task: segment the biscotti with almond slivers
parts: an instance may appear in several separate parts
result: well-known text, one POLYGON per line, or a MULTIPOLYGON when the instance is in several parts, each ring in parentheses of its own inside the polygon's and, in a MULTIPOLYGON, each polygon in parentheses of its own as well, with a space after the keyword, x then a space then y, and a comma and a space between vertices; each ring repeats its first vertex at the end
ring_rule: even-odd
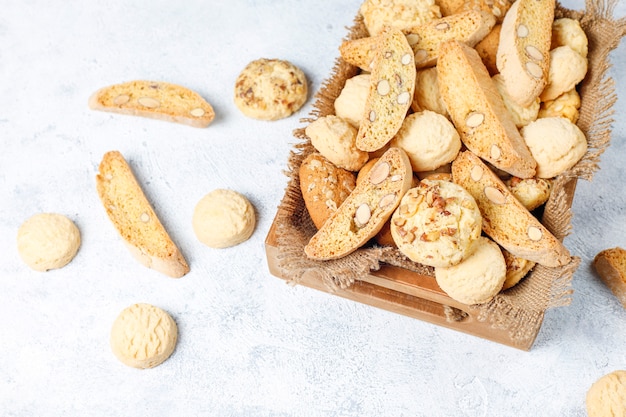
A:
POLYGON ((139 116, 183 124, 199 128, 207 127, 213 121, 215 114, 212 106, 196 92, 182 86, 165 82, 157 81, 137 80, 103 87, 90 96, 88 103, 90 108, 97 110, 129 115, 139 116))
POLYGON ((383 154, 370 170, 366 178, 357 185, 352 192, 341 205, 328 219, 310 240, 303 250, 310 259, 321 260, 328 260, 340 258, 353 252, 373 238, 382 228, 398 206, 402 198, 412 185, 412 173, 410 161, 405 152, 399 148, 391 147, 383 154))
POLYGON ((399 130, 412 102, 414 92, 416 76, 416 69, 413 53, 404 34, 399 29, 386 29, 378 38, 370 79, 370 86, 365 105, 364 113, 360 123, 356 139, 356 147, 367 152, 377 151, 385 146, 399 130))
POLYGON ((521 106, 526 106, 532 103, 542 92, 548 81, 550 62, 550 50, 552 39, 552 27, 554 19, 555 5, 555 0, 517 0, 511 7, 503 20, 497 54, 497 67, 504 80, 509 95, 521 106))
POLYGON ((99 172, 96 177, 96 186, 98 194, 110 220, 132 254, 141 264, 174 278, 183 277, 190 269, 180 250, 172 240, 146 197, 131 168, 123 156, 119 151, 110 151, 105 154, 99 166, 99 172))
POLYGON ((533 216, 509 190, 502 180, 477 156, 470 151, 463 151, 455 160, 452 165, 452 173, 453 181, 464 188, 474 197, 483 217, 483 232, 505 249, 514 255, 547 267, 556 267, 568 264, 572 260, 569 251, 537 218, 533 216))
POLYGON ((518 130, 499 93, 495 84, 476 50, 463 43, 454 40, 442 43, 437 67, 440 94, 450 116, 467 148, 497 168, 520 178, 534 177, 537 164, 518 130))
POLYGON ((615 247, 600 251, 594 258, 593 265, 601 280, 611 291, 625 309, 626 307, 626 250, 620 247, 615 247))

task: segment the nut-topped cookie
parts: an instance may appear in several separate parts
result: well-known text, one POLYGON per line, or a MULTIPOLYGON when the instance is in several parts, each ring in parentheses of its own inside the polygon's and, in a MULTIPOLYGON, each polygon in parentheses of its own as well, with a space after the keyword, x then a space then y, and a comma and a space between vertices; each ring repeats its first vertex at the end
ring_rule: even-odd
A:
POLYGON ((416 75, 416 71, 413 53, 404 34, 400 30, 388 29, 379 37, 370 80, 370 87, 365 107, 365 111, 360 124, 356 140, 356 146, 363 151, 372 152, 380 149, 388 143, 400 128, 413 99, 416 75))
POLYGON ((391 147, 383 154, 369 171, 365 180, 360 182, 339 208, 328 219, 311 239, 304 249, 306 255, 311 259, 322 260, 336 259, 348 255, 363 245, 378 233, 400 203, 404 194, 410 187, 412 183, 412 173, 410 161, 405 152, 399 148, 391 147))
POLYGON ((449 267, 460 263, 471 253, 472 245, 481 235, 482 219, 478 206, 471 195, 460 186, 451 182, 440 180, 423 180, 415 187, 410 189, 404 196, 398 208, 391 218, 391 234, 399 250, 411 260, 426 265, 436 267, 449 267))

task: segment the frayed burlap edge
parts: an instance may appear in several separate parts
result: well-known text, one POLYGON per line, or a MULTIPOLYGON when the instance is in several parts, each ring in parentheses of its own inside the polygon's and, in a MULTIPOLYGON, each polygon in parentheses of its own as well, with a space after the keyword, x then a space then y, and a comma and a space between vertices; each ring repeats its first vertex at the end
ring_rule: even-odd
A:
MULTIPOLYGON (((585 12, 568 10, 557 4, 556 17, 569 17, 579 20, 589 39, 589 67, 586 79, 580 84, 581 104, 578 125, 588 138, 588 151, 578 164, 554 180, 552 194, 544 209, 542 223, 561 241, 571 232, 571 207, 577 179, 591 180, 598 167, 601 155, 610 145, 613 109, 616 98, 614 80, 606 74, 610 68, 609 55, 626 33, 626 19, 613 20, 613 11, 617 0, 586 1, 585 12)), ((275 220, 279 267, 288 283, 298 284, 305 273, 312 273, 321 279, 329 292, 349 287, 356 281, 386 264, 395 266, 433 277, 433 269, 410 261, 395 248, 372 245, 362 248, 341 259, 329 261, 314 261, 307 258, 302 250, 316 230, 305 207, 300 190, 298 170, 303 159, 314 150, 302 127, 294 131, 294 136, 302 141, 291 151, 286 172, 289 181, 275 220)), ((570 304, 572 291, 571 284, 572 278, 580 263, 580 259, 574 255, 569 264, 558 268, 537 267, 515 287, 501 293, 488 303, 475 306, 479 313, 479 320, 488 322, 494 327, 507 330, 512 340, 523 341, 535 337, 547 309, 570 304)), ((347 79, 359 73, 358 69, 338 58, 330 76, 322 85, 318 93, 310 117, 300 120, 306 125, 320 117, 334 113, 334 101, 347 79)), ((367 35, 361 16, 357 15, 346 39, 356 39, 367 35)), ((446 315, 450 321, 459 319, 456 309, 446 315)))

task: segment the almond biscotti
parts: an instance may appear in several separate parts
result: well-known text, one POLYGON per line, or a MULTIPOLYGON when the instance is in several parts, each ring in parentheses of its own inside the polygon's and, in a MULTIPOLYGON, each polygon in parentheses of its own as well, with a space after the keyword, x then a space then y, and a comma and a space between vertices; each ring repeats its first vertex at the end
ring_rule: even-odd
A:
POLYGON ((397 207, 406 191, 411 187, 413 178, 410 161, 406 153, 399 148, 391 147, 383 154, 369 172, 366 180, 360 182, 339 208, 326 221, 304 248, 305 253, 309 258, 319 260, 327 260, 340 258, 353 252, 374 237, 381 229, 397 207))
POLYGON ((521 178, 529 178, 535 175, 536 163, 518 130, 486 68, 476 50, 458 41, 448 41, 441 45, 438 63, 438 80, 441 97, 447 108, 450 116, 460 134, 461 139, 467 148, 499 169, 521 178))
POLYGON ((452 171, 453 181, 467 190, 475 199, 480 209, 483 219, 483 232, 512 254, 548 267, 556 267, 565 265, 570 261, 571 257, 569 252, 562 243, 543 226, 517 199, 493 171, 478 157, 468 150, 459 154, 452 165, 452 171))
POLYGON ((601 280, 611 291, 621 304, 626 308, 626 250, 620 247, 617 247, 603 250, 596 255, 593 261, 593 265, 601 280))
POLYGON ((381 149, 390 141, 400 128, 412 102, 415 87, 416 71, 413 53, 404 34, 400 30, 388 29, 383 32, 378 39, 370 80, 370 86, 363 117, 360 123, 356 141, 356 147, 367 152, 371 152, 381 149))
POLYGON ((89 99, 88 103, 91 109, 123 114, 146 117, 184 124, 200 128, 206 127, 213 121, 215 114, 211 105, 197 93, 185 87, 165 82, 138 80, 105 87, 95 92, 89 99))
POLYGON ((555 6, 555 0, 517 0, 511 7, 503 20, 500 35, 500 40, 497 55, 497 67, 505 82, 508 93, 519 105, 526 106, 532 103, 542 92, 547 83, 550 65, 550 52, 555 6))
POLYGON ((110 151, 105 154, 99 166, 99 172, 96 177, 97 191, 109 218, 129 249, 131 253, 139 262, 148 267, 174 278, 183 277, 190 269, 184 257, 163 226, 143 192, 130 167, 120 152, 116 151, 110 151))

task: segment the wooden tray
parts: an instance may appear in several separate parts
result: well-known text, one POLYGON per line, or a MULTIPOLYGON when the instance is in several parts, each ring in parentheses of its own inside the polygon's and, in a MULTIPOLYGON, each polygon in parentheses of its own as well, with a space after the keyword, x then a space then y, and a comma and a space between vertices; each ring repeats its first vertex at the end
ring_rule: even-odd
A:
MULTIPOLYGON (((454 301, 440 289, 433 277, 416 273, 405 269, 384 264, 378 271, 374 271, 363 277, 348 288, 344 289, 330 290, 314 272, 304 274, 299 283, 304 286, 392 312, 479 337, 526 351, 530 350, 541 326, 537 326, 535 334, 523 340, 514 340, 507 330, 495 328, 488 322, 478 320, 477 308, 454 301), (451 319, 447 313, 455 311, 460 314, 452 314, 458 319, 451 319)), ((276 223, 275 219, 265 240, 265 247, 269 270, 276 277, 286 279, 278 263, 279 252, 275 235, 276 223)))

